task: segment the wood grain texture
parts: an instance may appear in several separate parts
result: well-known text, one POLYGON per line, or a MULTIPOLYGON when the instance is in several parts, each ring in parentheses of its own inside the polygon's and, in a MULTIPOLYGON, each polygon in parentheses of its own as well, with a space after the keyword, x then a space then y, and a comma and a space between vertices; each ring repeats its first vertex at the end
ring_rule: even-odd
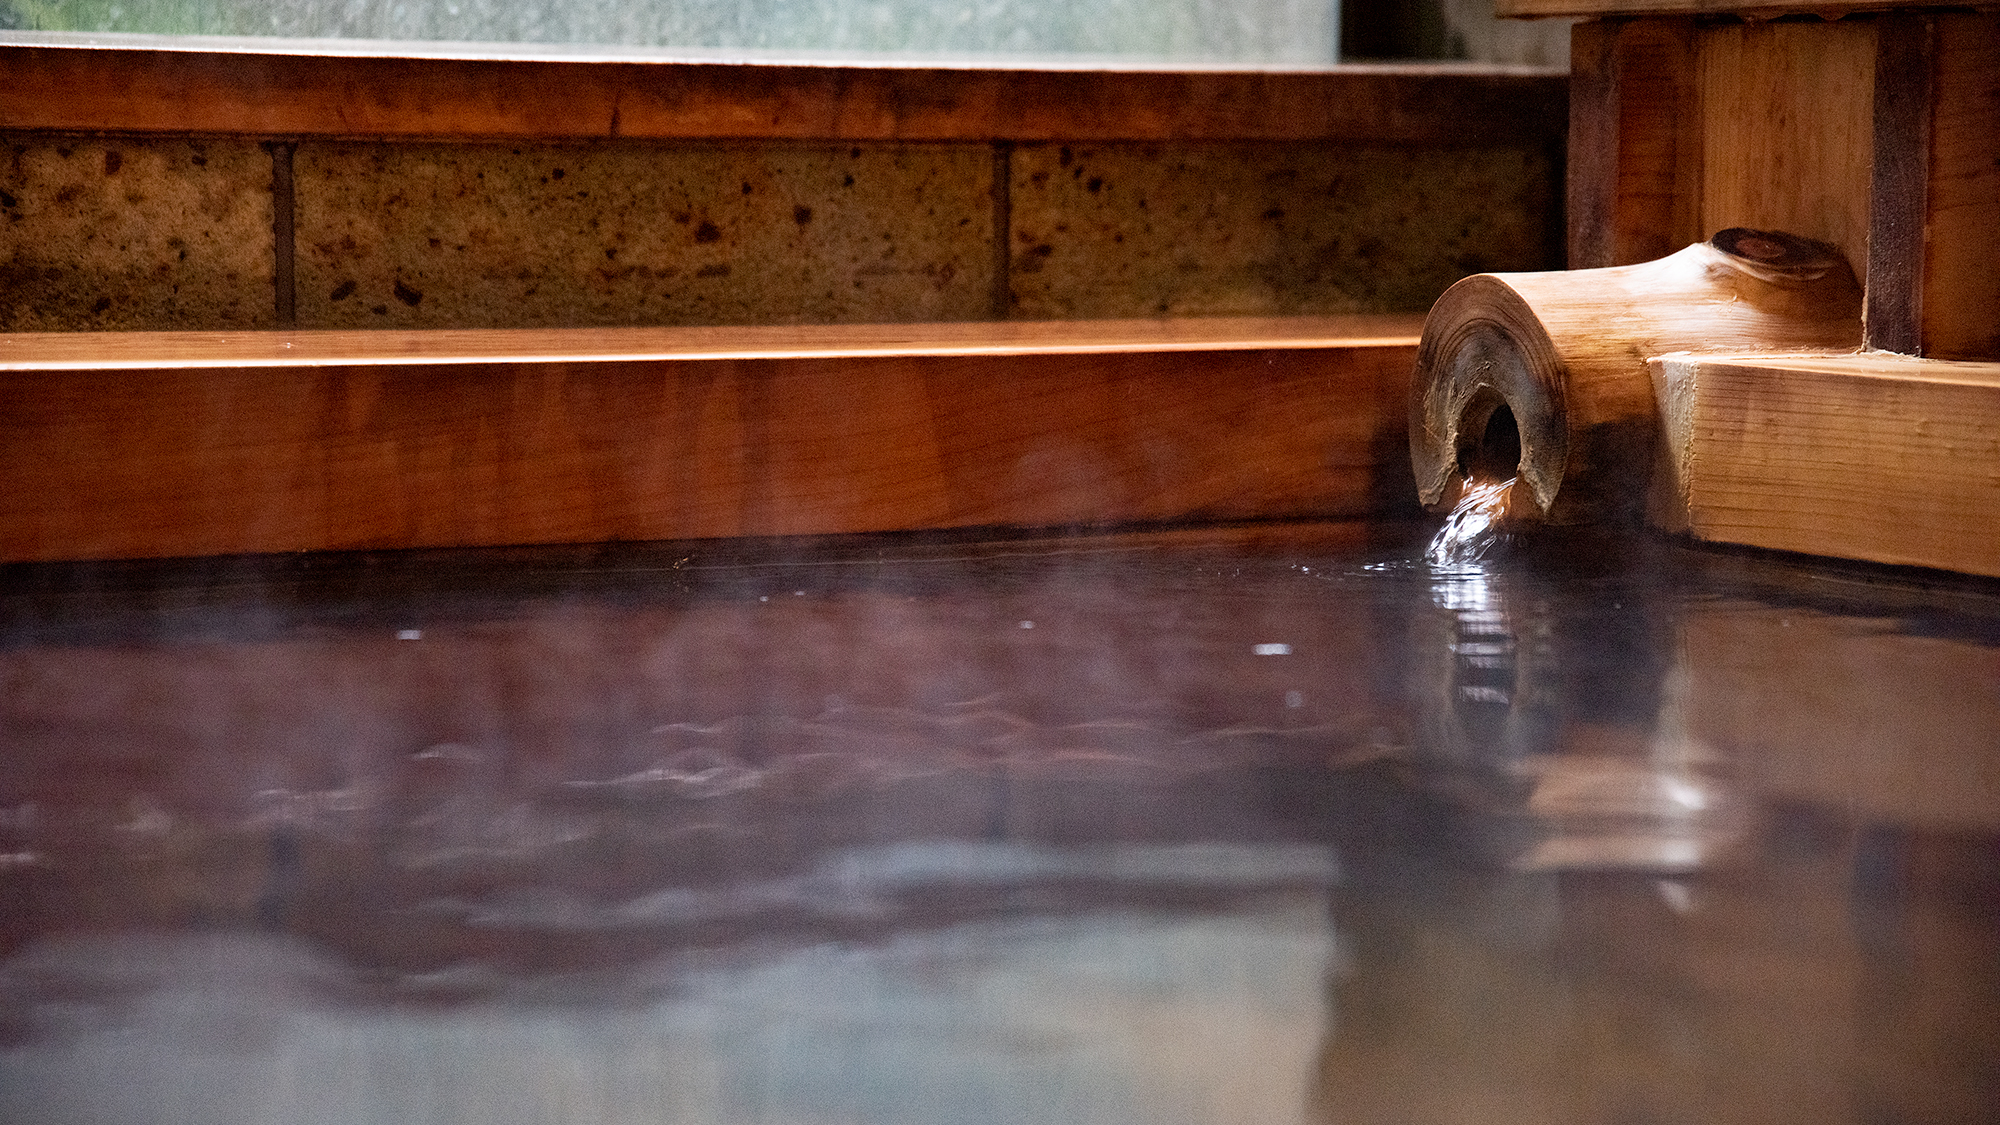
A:
POLYGON ((1696 213, 1701 143, 1699 89, 1695 80, 1697 33, 1692 19, 1598 20, 1578 24, 1572 31, 1571 125, 1568 169, 1569 259, 1572 269, 1632 264, 1658 258, 1713 232, 1699 230, 1696 213))
POLYGON ((1415 344, 1423 317, 1405 314, 1359 314, 1316 317, 1228 318, 914 324, 627 327, 576 329, 486 329, 407 331, 25 333, 0 336, 0 371, 361 365, 718 360, 1165 352, 1415 344))
POLYGON ((1582 17, 1625 15, 1739 15, 1760 18, 1772 18, 1785 15, 1813 15, 1831 19, 1848 13, 1871 12, 1907 8, 1934 8, 1940 6, 1927 0, 1495 0, 1495 15, 1506 18, 1582 17))
POLYGON ((959 325, 937 328, 952 343, 926 350, 905 325, 885 332, 898 340, 810 350, 792 329, 781 346, 764 330, 728 330, 763 342, 721 347, 713 330, 444 334, 296 334, 209 340, 207 353, 181 337, 100 337, 102 363, 79 358, 85 337, 12 338, 0 396, 0 561, 125 558, 358 548, 434 547, 857 532, 999 525, 1015 527, 1371 515, 1403 496, 1401 403, 1415 341, 1266 322, 1266 340, 1178 323, 1158 326, 1164 347, 1134 341, 1131 324, 1092 338, 1082 325, 1050 326, 1038 345, 1025 325, 982 325, 1001 339, 976 345, 959 325), (648 335, 709 338, 676 353, 648 335), (480 337, 459 349, 427 336, 480 337))
POLYGON ((1946 359, 2000 360, 2000 12, 1938 14, 1932 105, 1930 174, 1922 320, 1923 354, 1946 359))
POLYGON ((1649 364, 1664 419, 1666 481, 1656 490, 1653 522, 1710 541, 2000 577, 2000 364, 1937 361, 1882 353, 1813 358, 1664 356, 1649 364))
POLYGON ((1595 267, 1642 260, 1663 238, 1685 242, 1731 226, 1785 230, 1838 245, 1868 285, 1868 344, 1885 350, 1953 359, 2000 360, 2000 198, 2000 13, 1890 11, 1868 19, 1700 25, 1685 16, 1610 17, 1577 25, 1569 190, 1572 266, 1595 267))
POLYGON ((1846 264, 1830 246, 1755 232, 1722 232, 1713 243, 1700 243, 1652 263, 1579 271, 1474 275, 1448 289, 1427 317, 1410 398, 1411 459, 1422 502, 1436 509, 1455 503, 1463 474, 1477 456, 1488 421, 1501 405, 1510 409, 1519 435, 1519 475, 1541 517, 1559 523, 1599 518, 1638 506, 1651 472, 1657 408, 1645 361, 1667 351, 1840 350, 1859 346, 1861 292, 1846 264), (1757 252, 1766 262, 1717 247, 1757 252))
POLYGON ((1921 355, 1931 143, 1932 97, 1935 44, 1933 18, 1922 14, 1896 13, 1878 19, 1874 83, 1872 176, 1867 249, 1868 288, 1864 320, 1866 344, 1873 349, 1921 355))
POLYGON ((1737 226, 1784 231, 1838 245, 1864 282, 1872 171, 1874 28, 1868 21, 1813 21, 1723 26, 1703 29, 1700 46, 1700 80, 1703 123, 1699 227, 1706 233, 1737 226))
POLYGON ((253 48, 224 52, 114 47, 93 49, 0 44, 0 128, 338 137, 725 138, 841 140, 1337 140, 1432 144, 1539 144, 1561 139, 1566 119, 1566 80, 1554 71, 1441 64, 1350 66, 1312 72, 1059 70, 710 63, 575 57, 377 57, 253 48))
POLYGON ((1570 122, 1566 163, 1567 261, 1571 269, 1596 268, 1616 264, 1612 247, 1619 216, 1617 182, 1622 149, 1620 142, 1620 111, 1623 100, 1620 41, 1626 20, 1591 20, 1572 27, 1570 122))

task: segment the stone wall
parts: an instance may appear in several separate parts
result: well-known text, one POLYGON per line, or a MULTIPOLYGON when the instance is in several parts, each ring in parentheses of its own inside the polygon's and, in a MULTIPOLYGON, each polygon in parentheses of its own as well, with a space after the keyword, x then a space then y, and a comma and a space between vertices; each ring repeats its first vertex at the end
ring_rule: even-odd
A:
POLYGON ((562 140, 534 142, 359 140, 13 132, 0 137, 0 331, 275 328, 288 302, 296 328, 518 327, 923 321, 1422 311, 1452 281, 1472 272, 1553 268, 1561 234, 1559 157, 1543 148, 1494 141, 1450 148, 1317 141, 1082 143, 562 140))

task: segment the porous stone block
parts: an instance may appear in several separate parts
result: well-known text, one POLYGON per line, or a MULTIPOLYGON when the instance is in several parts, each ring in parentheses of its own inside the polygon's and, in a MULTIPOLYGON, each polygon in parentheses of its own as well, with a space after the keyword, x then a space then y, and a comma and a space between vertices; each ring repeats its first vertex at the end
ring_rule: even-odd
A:
POLYGON ((275 326, 272 157, 255 141, 192 138, 78 137, 19 134, 0 139, 0 143, 0 331, 156 330, 269 328, 275 326))
POLYGON ((985 145, 596 144, 576 145, 310 143, 298 149, 297 307, 300 327, 508 327, 967 320, 987 317, 992 303, 992 158, 985 145))
POLYGON ((1016 149, 1012 160, 1010 261, 1013 316, 1025 319, 1206 315, 1276 315, 1424 311, 1451 282, 1475 272, 1561 268, 1560 166, 1549 153, 1523 148, 1401 149, 1325 144, 1031 145, 1016 149))

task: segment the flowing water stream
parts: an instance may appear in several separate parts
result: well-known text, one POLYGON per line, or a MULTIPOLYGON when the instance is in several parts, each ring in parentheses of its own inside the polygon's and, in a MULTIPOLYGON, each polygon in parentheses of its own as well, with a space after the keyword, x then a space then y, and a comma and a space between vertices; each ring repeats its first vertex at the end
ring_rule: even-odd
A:
POLYGON ((1425 550, 1425 528, 1329 525, 986 542, 948 537, 7 568, 0 601, 0 1117, 8 1122, 1856 1122, 1993 1121, 2000 1102, 2000 586, 1933 574, 1837 566, 1589 532, 1491 541, 1495 519, 1454 520, 1471 545, 1425 550))
POLYGON ((1507 519, 1516 477, 1497 482, 1478 480, 1467 482, 1458 500, 1425 551, 1425 561, 1435 568, 1449 568, 1477 563, 1508 537, 1507 519))

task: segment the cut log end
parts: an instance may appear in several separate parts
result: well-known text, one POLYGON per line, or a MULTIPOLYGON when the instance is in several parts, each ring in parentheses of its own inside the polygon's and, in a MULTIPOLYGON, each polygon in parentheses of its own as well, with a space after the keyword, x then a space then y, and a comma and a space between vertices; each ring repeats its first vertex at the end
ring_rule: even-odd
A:
POLYGON ((1730 257, 1729 265, 1768 283, 1779 285, 1801 285, 1817 281, 1831 273, 1851 269, 1840 248, 1831 244, 1787 233, 1743 228, 1730 228, 1717 232, 1707 245, 1730 257))
POLYGON ((1567 458, 1568 437, 1563 406, 1563 368, 1547 335, 1520 295, 1493 275, 1478 275, 1455 284, 1434 307, 1420 347, 1411 401, 1412 463, 1423 503, 1434 509, 1452 506, 1466 478, 1521 479, 1538 514, 1547 514, 1554 502, 1567 458))

